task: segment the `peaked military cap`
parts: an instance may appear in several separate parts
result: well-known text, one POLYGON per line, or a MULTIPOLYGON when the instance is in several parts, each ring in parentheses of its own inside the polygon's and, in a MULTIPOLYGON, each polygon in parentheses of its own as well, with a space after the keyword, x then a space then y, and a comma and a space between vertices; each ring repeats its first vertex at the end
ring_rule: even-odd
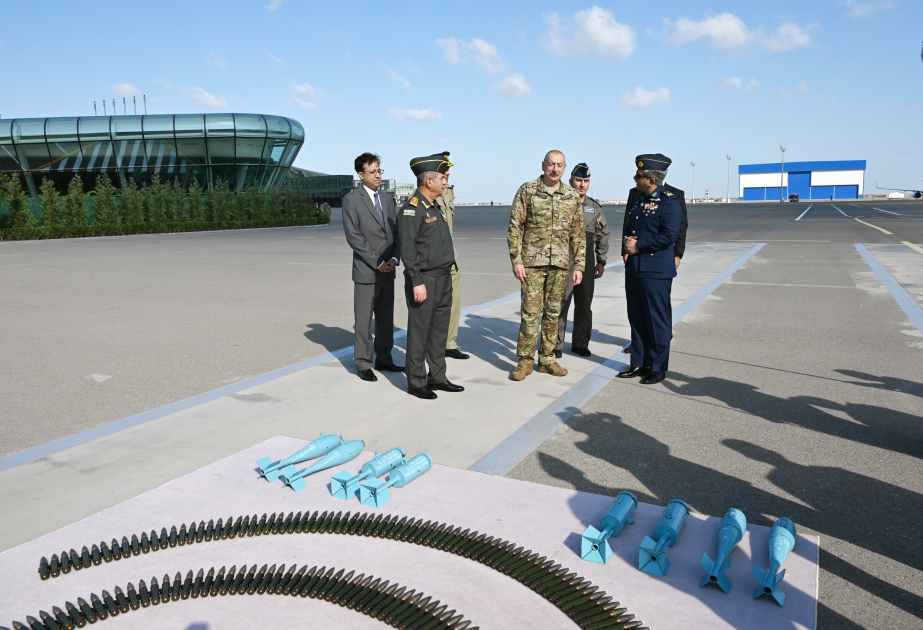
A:
POLYGON ((430 172, 445 173, 452 164, 448 160, 449 152, 437 154, 415 158, 410 161, 410 166, 414 175, 420 175, 421 173, 430 172))
POLYGON ((590 170, 586 163, 580 162, 582 163, 577 164, 572 171, 571 176, 575 177, 586 178, 590 178, 590 170))
POLYGON ((644 154, 636 156, 636 165, 638 169, 649 170, 658 170, 662 171, 667 169, 671 164, 673 162, 667 157, 662 154, 644 154))

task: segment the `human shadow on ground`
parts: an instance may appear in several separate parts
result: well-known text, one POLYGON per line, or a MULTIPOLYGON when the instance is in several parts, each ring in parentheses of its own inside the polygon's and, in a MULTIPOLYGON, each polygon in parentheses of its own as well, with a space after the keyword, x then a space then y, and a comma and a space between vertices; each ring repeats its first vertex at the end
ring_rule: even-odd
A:
MULTIPOLYGON (((680 497, 696 510, 709 515, 723 515, 730 505, 741 509, 751 523, 768 527, 780 516, 789 516, 795 523, 821 535, 829 535, 918 570, 923 570, 923 547, 908 542, 923 510, 923 495, 838 467, 800 465, 771 450, 740 440, 723 440, 722 445, 751 459, 772 466, 766 478, 794 500, 754 486, 749 482, 700 464, 673 456, 667 445, 622 421, 619 416, 606 413, 576 414, 567 426, 587 437, 575 445, 587 455, 627 471, 639 481, 635 487, 610 488, 588 479, 585 473, 567 462, 542 452, 538 453, 539 462, 546 473, 582 491, 611 496, 626 489, 636 494, 641 501, 661 505, 680 497)), ((841 559, 834 559, 829 566, 823 562, 832 558, 829 554, 821 557, 821 566, 827 571, 913 615, 923 609, 923 597, 877 578, 841 559)), ((594 523, 600 515, 575 514, 585 523, 594 523)), ((831 617, 826 620, 832 627, 854 627, 846 623, 841 626, 831 617)))
POLYGON ((775 423, 797 425, 804 428, 859 443, 909 455, 923 459, 923 418, 881 406, 852 403, 843 404, 816 397, 800 396, 785 398, 761 392, 756 385, 715 377, 696 378, 672 371, 664 384, 667 389, 681 396, 713 398, 724 403, 729 407, 775 423), (826 413, 825 409, 848 414, 852 421, 826 413))
POLYGON ((847 382, 859 386, 911 394, 923 398, 923 383, 895 377, 874 375, 852 370, 841 369, 836 371, 843 375, 857 380, 847 382))
MULTIPOLYGON (((355 338, 354 332, 338 327, 329 327, 324 324, 308 324, 308 330, 303 333, 308 340, 324 347, 327 351, 336 354, 340 350, 352 346, 355 338)), ((403 391, 407 390, 407 381, 404 373, 396 372, 386 372, 374 371, 380 380, 386 380, 395 387, 403 391)), ((354 361, 352 350, 348 352, 340 353, 336 360, 352 375, 356 375, 357 371, 354 361)), ((395 338, 395 345, 392 350, 392 361, 400 366, 404 364, 403 350, 397 347, 396 343, 400 338, 395 338)), ((375 335, 373 322, 373 335, 375 335)), ((399 332, 395 328, 395 333, 399 332)))
POLYGON ((463 321, 467 328, 460 328, 459 335, 459 347, 491 365, 498 370, 509 373, 516 365, 516 348, 519 332, 519 324, 502 318, 495 318, 485 317, 475 314, 468 314, 463 321), (463 347, 463 342, 473 334, 487 342, 485 348, 483 343, 477 347, 473 346, 463 347))

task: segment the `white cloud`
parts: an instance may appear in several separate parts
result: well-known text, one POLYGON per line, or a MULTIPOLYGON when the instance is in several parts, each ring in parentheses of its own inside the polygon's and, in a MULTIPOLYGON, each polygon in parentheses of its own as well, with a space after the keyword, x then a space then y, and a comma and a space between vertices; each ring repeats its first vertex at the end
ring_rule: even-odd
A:
POLYGON ((553 53, 559 56, 592 54, 626 58, 636 50, 635 32, 631 27, 617 22, 612 12, 594 5, 588 9, 577 12, 572 18, 563 20, 554 12, 544 19, 550 26, 545 38, 545 45, 553 53))
POLYGON ((226 68, 226 64, 224 58, 222 50, 212 50, 209 54, 207 58, 207 63, 217 66, 217 67, 226 68))
POLYGON ((902 114, 910 116, 919 116, 919 112, 916 110, 911 109, 907 109, 902 111, 902 114))
POLYGON ((281 4, 282 4, 283 0, 270 0, 266 7, 266 11, 274 11, 278 9, 281 4))
POLYGON ((625 92, 618 103, 624 108, 646 108, 659 103, 668 103, 670 99, 669 90, 665 87, 659 89, 655 91, 648 91, 639 86, 632 92, 625 92))
POLYGON ((893 0, 839 0, 838 4, 849 9, 848 16, 856 18, 865 17, 870 14, 878 11, 891 9, 895 6, 893 0))
MULTIPOLYGON (((753 37, 747 29, 745 24, 741 19, 730 13, 722 13, 722 14, 696 21, 681 17, 674 25, 675 31, 670 41, 676 46, 689 43, 705 38, 709 40, 712 48, 723 50, 745 47, 753 37)), ((670 26, 669 20, 666 25, 670 26)))
POLYGON ((751 31, 741 19, 729 12, 696 20, 682 18, 673 23, 666 21, 667 27, 673 27, 674 31, 668 42, 678 46, 704 39, 708 40, 711 48, 718 50, 730 50, 742 48, 754 43, 772 52, 780 52, 811 45, 813 41, 809 32, 793 23, 784 23, 768 36, 758 31, 751 31))
POLYGON ((730 87, 742 90, 753 91, 761 87, 761 83, 753 76, 748 82, 744 83, 743 80, 736 76, 734 76, 724 81, 724 85, 730 87))
POLYGON ((292 81, 291 86, 292 95, 291 100, 304 110, 313 110, 317 109, 316 103, 309 99, 316 99, 320 93, 320 90, 306 83, 299 83, 292 81))
POLYGON ((264 56, 269 59, 275 62, 280 63, 285 63, 284 60, 272 54, 267 50, 264 51, 264 56))
POLYGON ((117 95, 125 97, 130 97, 140 95, 139 90, 129 83, 116 83, 112 88, 112 92, 117 95))
POLYGON ((812 39, 810 34, 793 23, 785 23, 776 29, 770 36, 761 38, 761 45, 768 50, 775 52, 787 51, 797 48, 812 45, 812 39))
POLYGON ((426 121, 442 121, 442 113, 431 109, 422 110, 420 109, 407 109, 393 108, 389 110, 388 115, 392 120, 399 121, 405 120, 426 121))
POLYGON ((316 110, 317 106, 314 102, 306 101, 295 96, 293 96, 292 99, 297 105, 303 109, 308 110, 316 110))
POLYGON ((198 104, 219 109, 223 109, 228 107, 228 102, 223 96, 217 97, 208 92, 202 88, 172 83, 158 78, 157 82, 161 84, 164 88, 170 91, 178 91, 184 94, 194 102, 198 104))
POLYGON ((391 81, 401 86, 404 90, 409 92, 411 87, 410 81, 404 77, 397 74, 391 67, 386 65, 379 61, 384 67, 391 81))
POLYGON ((512 99, 516 99, 530 96, 532 92, 531 88, 527 83, 523 74, 515 74, 510 75, 496 85, 495 90, 497 94, 504 98, 512 99))
POLYGON ((454 65, 473 62, 476 68, 482 72, 489 74, 496 74, 506 69, 506 64, 494 45, 482 39, 473 38, 467 42, 458 38, 442 38, 435 40, 435 44, 442 50, 445 60, 454 65))
POLYGON ((811 87, 810 83, 803 81, 799 81, 792 86, 787 88, 783 88, 780 92, 779 97, 782 100, 789 100, 797 93, 807 93, 810 91, 811 87))

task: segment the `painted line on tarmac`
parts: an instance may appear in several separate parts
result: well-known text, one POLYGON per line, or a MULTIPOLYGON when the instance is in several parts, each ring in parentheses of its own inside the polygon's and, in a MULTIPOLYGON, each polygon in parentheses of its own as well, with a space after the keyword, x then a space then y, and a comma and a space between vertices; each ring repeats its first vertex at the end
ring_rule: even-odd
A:
POLYGON ((813 206, 811 205, 800 215, 794 220, 797 221, 801 219, 813 206))
MULTIPOLYGON (((131 416, 95 427, 11 454, 0 458, 0 472, 5 471, 108 436, 157 420, 166 416, 186 410, 317 366, 327 362, 349 356, 353 353, 354 345, 322 354, 322 355, 254 377, 131 416)), ((511 301, 520 299, 521 293, 515 293, 492 301, 463 310, 459 315, 463 317, 511 301)), ((394 340, 406 337, 407 330, 394 331, 394 340)), ((607 267, 623 264, 619 261, 607 267)))
MULTIPOLYGON (((618 372, 627 369, 628 365, 617 359, 624 354, 621 349, 558 398, 471 466, 468 470, 504 476, 537 448, 562 425, 567 423, 573 415, 615 377, 618 372)), ((674 326, 758 252, 766 243, 759 243, 673 310, 673 322, 674 326)))
POLYGON ((900 213, 884 210, 877 208, 872 208, 878 211, 887 213, 898 216, 902 216, 900 213))
POLYGON ((914 250, 922 254, 923 254, 923 248, 920 247, 914 244, 907 241, 901 241, 901 243, 914 250))
POLYGON ((849 215, 848 215, 836 206, 832 204, 831 205, 844 216, 849 217, 849 215))
POLYGON ((923 335, 923 309, 910 295, 884 268, 862 244, 855 244, 856 248, 879 279, 891 294, 894 299, 919 332, 923 335))
POLYGON ((892 236, 892 232, 889 231, 874 225, 861 220, 862 219, 856 218, 855 219, 855 220, 867 226, 871 227, 884 233, 892 236))

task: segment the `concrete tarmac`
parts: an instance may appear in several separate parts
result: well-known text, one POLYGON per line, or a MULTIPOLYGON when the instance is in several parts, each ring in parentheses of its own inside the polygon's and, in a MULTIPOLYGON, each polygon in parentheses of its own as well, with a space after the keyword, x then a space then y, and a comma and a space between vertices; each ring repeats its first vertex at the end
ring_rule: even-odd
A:
MULTIPOLYGON (((626 487, 655 505, 682 497, 697 511, 720 517, 732 504, 761 526, 784 514, 821 539, 820 628, 923 627, 923 553, 913 537, 915 516, 923 507, 923 473, 920 463, 921 334, 854 246, 859 242, 919 305, 923 293, 923 203, 690 204, 689 253, 696 252, 697 242, 767 243, 764 248, 676 327, 670 378, 659 387, 615 380, 604 387, 562 428, 510 473, 512 477, 612 496, 626 487)), ((8 454, 351 345, 352 318, 349 254, 336 215, 332 227, 0 244, 0 284, 5 287, 0 322, 9 333, 0 338, 0 394, 5 402, 3 454, 8 454)), ((519 291, 510 273, 505 238, 508 208, 461 207, 456 229, 463 281, 463 309, 519 291)), ((94 492, 72 477, 71 499, 94 492)), ((396 299, 395 325, 404 327, 407 309, 396 299)), ((618 208, 606 208, 616 234, 623 218, 618 208)))

